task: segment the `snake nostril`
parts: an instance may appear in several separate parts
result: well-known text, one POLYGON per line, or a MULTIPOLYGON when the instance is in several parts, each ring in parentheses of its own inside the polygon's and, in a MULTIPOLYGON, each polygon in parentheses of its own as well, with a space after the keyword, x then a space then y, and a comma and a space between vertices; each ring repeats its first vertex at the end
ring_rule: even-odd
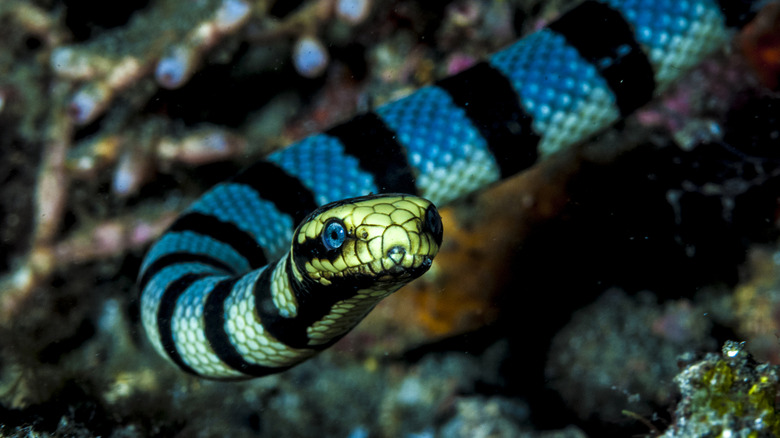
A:
POLYGON ((387 257, 391 259, 394 263, 399 264, 403 259, 406 254, 406 249, 401 246, 393 246, 387 253, 387 257))

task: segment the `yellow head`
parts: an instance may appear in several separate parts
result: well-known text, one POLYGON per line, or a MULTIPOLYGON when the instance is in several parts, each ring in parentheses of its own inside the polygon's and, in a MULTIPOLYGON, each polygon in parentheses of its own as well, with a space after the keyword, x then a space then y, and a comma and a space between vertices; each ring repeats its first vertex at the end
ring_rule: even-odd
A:
POLYGON ((298 228, 293 236, 292 253, 296 277, 306 283, 314 282, 324 286, 334 285, 358 289, 388 289, 392 292, 427 271, 440 246, 442 238, 442 228, 441 219, 434 205, 425 199, 409 195, 387 194, 355 198, 326 205, 313 212, 298 228))

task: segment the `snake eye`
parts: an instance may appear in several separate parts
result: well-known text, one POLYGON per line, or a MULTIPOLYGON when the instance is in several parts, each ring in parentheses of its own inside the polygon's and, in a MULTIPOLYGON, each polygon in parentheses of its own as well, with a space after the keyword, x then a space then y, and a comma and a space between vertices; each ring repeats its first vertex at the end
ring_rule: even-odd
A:
POLYGON ((340 248, 343 244, 346 238, 346 229, 343 223, 336 219, 332 219, 326 224, 322 234, 322 241, 326 249, 330 251, 340 248))
POLYGON ((440 240, 443 230, 443 228, 440 215, 433 206, 429 206, 426 212, 425 221, 425 225, 430 232, 440 240))

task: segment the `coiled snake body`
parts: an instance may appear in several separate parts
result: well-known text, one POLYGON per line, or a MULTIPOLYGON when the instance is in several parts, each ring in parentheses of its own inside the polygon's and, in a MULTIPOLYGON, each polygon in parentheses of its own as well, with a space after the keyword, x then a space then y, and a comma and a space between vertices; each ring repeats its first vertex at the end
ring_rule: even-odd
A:
POLYGON ((234 178, 211 189, 181 215, 144 258, 140 276, 142 322, 154 347, 184 370, 202 377, 221 379, 248 378, 285 370, 327 347, 347 333, 380 300, 427 270, 441 243, 441 223, 435 207, 526 169, 537 161, 580 141, 638 108, 708 54, 724 46, 731 36, 730 28, 741 26, 751 17, 750 3, 737 0, 593 0, 582 3, 546 28, 533 33, 469 69, 319 134, 306 138, 253 165, 234 178), (409 195, 364 195, 398 193, 409 195))

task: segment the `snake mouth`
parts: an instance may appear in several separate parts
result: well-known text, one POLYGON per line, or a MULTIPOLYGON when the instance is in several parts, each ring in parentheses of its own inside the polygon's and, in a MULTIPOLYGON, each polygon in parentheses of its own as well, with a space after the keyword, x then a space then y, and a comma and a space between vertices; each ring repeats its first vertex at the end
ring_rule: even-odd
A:
POLYGON ((375 273, 378 278, 383 281, 410 281, 419 277, 429 270, 432 265, 433 257, 426 254, 409 254, 406 249, 400 246, 396 246, 389 250, 386 257, 374 263, 375 265, 380 266, 382 270, 375 273))
MULTIPOLYGON (((325 284, 348 282, 352 279, 362 284, 367 280, 374 283, 371 289, 378 289, 389 288, 396 289, 420 277, 431 268, 434 256, 427 254, 410 254, 405 251, 402 255, 398 249, 384 257, 346 269, 337 273, 325 272, 318 279, 325 284)), ((360 287, 369 287, 365 285, 360 287)))
POLYGON ((405 268, 400 272, 396 276, 396 278, 402 278, 412 280, 417 278, 421 276, 430 269, 431 265, 432 267, 433 258, 429 256, 417 256, 420 260, 418 264, 414 267, 410 268, 405 268))

